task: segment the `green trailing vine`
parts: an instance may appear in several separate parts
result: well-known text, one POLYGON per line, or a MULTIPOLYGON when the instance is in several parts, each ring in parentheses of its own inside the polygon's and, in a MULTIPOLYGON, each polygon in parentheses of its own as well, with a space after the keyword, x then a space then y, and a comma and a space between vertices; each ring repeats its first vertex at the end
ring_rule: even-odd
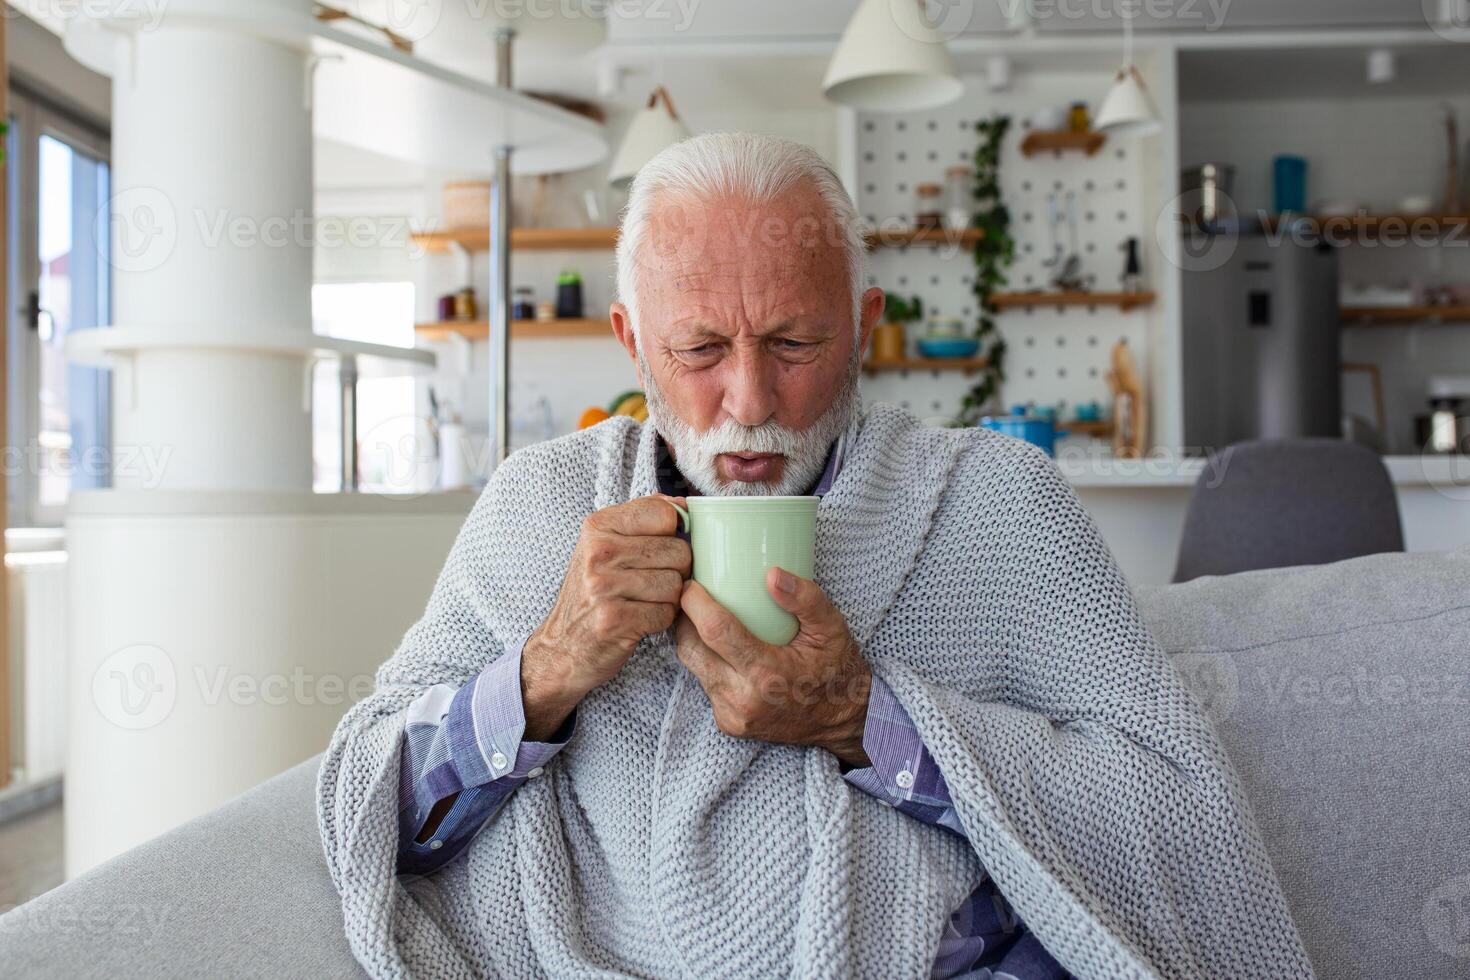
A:
POLYGON ((1014 261, 1015 242, 1010 233, 1010 214, 1002 198, 1000 183, 1000 152, 1011 121, 1008 115, 996 115, 975 124, 981 140, 974 154, 974 177, 973 194, 975 208, 972 225, 981 232, 973 253, 976 271, 972 290, 978 302, 979 315, 975 335, 987 360, 978 381, 964 397, 959 418, 964 424, 974 424, 992 401, 998 397, 1004 378, 1005 342, 997 332, 995 316, 998 312, 991 296, 1008 282, 1005 271, 1014 261))

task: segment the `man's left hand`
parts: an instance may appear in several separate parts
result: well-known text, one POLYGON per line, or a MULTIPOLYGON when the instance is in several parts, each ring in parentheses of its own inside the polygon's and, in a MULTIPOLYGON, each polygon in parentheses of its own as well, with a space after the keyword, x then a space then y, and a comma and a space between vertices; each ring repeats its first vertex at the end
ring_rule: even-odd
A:
POLYGON ((676 626, 678 656, 707 692, 719 730, 736 737, 826 748, 849 767, 860 768, 871 764, 862 746, 872 673, 857 648, 843 616, 814 582, 772 567, 765 583, 775 602, 798 619, 799 631, 790 644, 781 648, 760 641, 693 579, 686 582, 681 601, 683 613, 676 626))

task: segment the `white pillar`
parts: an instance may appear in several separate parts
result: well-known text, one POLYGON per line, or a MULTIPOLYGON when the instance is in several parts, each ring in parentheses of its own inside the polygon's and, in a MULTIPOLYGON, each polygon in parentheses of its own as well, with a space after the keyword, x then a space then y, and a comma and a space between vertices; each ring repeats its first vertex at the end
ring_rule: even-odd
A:
MULTIPOLYGON (((175 327, 203 337, 289 331, 310 334, 312 146, 307 53, 298 47, 192 19, 196 2, 172 3, 157 27, 119 40, 113 83, 113 190, 114 322, 122 327, 175 327)), ((310 419, 306 394, 308 371, 300 356, 176 349, 139 351, 118 370, 114 392, 114 440, 120 458, 134 446, 165 454, 162 489, 308 490, 310 486, 310 419)), ((115 486, 135 489, 145 474, 120 464, 115 486)), ((309 1, 293 5, 309 14, 309 1)))
POLYGON ((311 490, 310 366, 313 184, 308 42, 299 26, 312 15, 310 0, 171 0, 163 17, 147 29, 90 21, 76 26, 114 82, 110 226, 114 336, 145 336, 114 359, 114 489, 73 499, 69 517, 71 631, 65 840, 67 875, 74 875, 200 813, 318 748, 342 707, 290 693, 282 704, 258 697, 242 701, 212 681, 280 683, 298 673, 342 679, 323 628, 340 575, 316 523, 299 513, 311 490), (282 10, 293 16, 294 32, 280 29, 282 10), (150 465, 129 464, 150 453, 150 465))

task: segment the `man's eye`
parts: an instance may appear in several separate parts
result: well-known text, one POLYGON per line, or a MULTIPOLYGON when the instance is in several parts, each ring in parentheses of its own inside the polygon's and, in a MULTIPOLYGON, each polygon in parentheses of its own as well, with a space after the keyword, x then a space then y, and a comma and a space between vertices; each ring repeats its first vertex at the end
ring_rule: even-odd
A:
POLYGON ((812 343, 783 338, 778 343, 783 349, 790 350, 801 350, 813 346, 812 343))
POLYGON ((681 353, 691 356, 707 356, 717 352, 717 346, 712 344, 705 344, 685 349, 681 353))

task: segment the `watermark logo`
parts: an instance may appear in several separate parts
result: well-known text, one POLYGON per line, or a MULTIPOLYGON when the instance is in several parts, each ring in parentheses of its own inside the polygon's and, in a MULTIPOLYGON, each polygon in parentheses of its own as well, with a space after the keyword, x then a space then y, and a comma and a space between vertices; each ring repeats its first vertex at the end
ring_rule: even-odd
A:
POLYGON ((1155 240, 1168 263, 1185 271, 1212 271, 1225 265, 1235 253, 1239 240, 1239 230, 1234 220, 1218 224, 1216 217, 1233 217, 1235 213, 1233 201, 1222 192, 1215 191, 1212 199, 1208 199, 1204 190, 1194 189, 1175 196, 1160 210, 1154 225, 1155 240))
MULTIPOLYGON (((954 39, 969 29, 976 12, 975 0, 889 0, 890 16, 898 30, 912 39, 922 41, 946 41, 954 39)), ((1019 3, 1023 0, 1002 0, 1002 2, 1019 3)))
POLYGON ((443 0, 336 0, 329 5, 342 11, 361 24, 383 28, 411 43, 423 40, 439 26, 444 13, 443 0))
POLYGON ((1427 935, 1432 945, 1441 952, 1455 959, 1470 959, 1470 874, 1463 874, 1450 879, 1428 895, 1423 910, 1423 918, 1427 935))
POLYGON ((170 0, 13 0, 0 6, 0 17, 9 18, 23 15, 40 22, 68 21, 77 18, 115 23, 134 31, 152 32, 161 25, 170 0))
POLYGON ((1421 0, 1421 13, 1425 22, 1435 34, 1446 40, 1459 43, 1470 41, 1470 0, 1421 0))
POLYGON ((92 690, 94 704, 110 723, 127 730, 143 730, 163 722, 171 712, 177 700, 178 682, 174 663, 167 653, 157 646, 138 644, 118 650, 104 659, 93 675, 92 690))
POLYGON ((172 255, 177 245, 179 231, 177 217, 173 204, 162 191, 152 187, 140 186, 123 190, 111 197, 104 208, 99 210, 93 229, 94 243, 102 254, 110 254, 111 264, 120 271, 130 273, 150 272, 162 266, 172 255))
POLYGON ((1182 651, 1172 656, 1172 663, 1208 716, 1218 721, 1229 717, 1240 703, 1241 685, 1239 672, 1231 656, 1220 652, 1182 651))

